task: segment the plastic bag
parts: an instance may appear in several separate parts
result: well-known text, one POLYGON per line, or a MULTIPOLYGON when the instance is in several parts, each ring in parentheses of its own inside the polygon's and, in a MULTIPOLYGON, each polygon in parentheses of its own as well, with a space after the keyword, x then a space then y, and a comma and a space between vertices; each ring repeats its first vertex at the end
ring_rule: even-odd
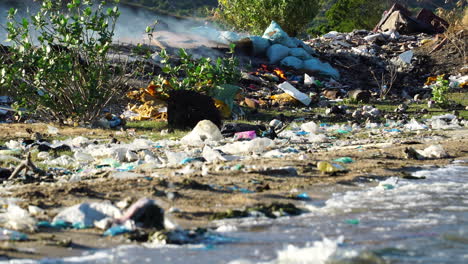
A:
POLYGON ((303 60, 311 59, 312 57, 309 53, 302 48, 292 48, 291 50, 290 48, 289 55, 292 56, 293 56, 303 60))
POLYGON ((329 76, 337 80, 341 77, 340 76, 339 72, 328 63, 321 62, 318 58, 313 58, 308 60, 304 61, 304 69, 307 70, 320 73, 321 74, 329 76))
POLYGON ((94 226, 94 222, 101 220, 108 217, 117 218, 121 217, 121 211, 116 207, 109 202, 104 202, 100 203, 94 202, 96 203, 83 203, 79 204, 66 208, 59 213, 53 220, 55 222, 60 220, 74 224, 79 223, 85 226, 94 226))
POLYGON ((278 89, 279 88, 307 106, 312 102, 311 98, 307 95, 299 91, 289 83, 287 82, 283 82, 282 84, 278 85, 278 89))
POLYGON ((311 121, 312 122, 305 123, 301 125, 301 128, 303 131, 315 134, 319 132, 319 128, 315 122, 311 121))
POLYGON ((279 44, 274 44, 267 49, 267 55, 270 64, 276 64, 289 55, 290 49, 287 47, 283 45, 279 44))
POLYGON ((289 56, 281 60, 280 65, 283 66, 290 67, 295 69, 299 69, 303 68, 303 62, 301 59, 291 56, 289 56))
POLYGON ((265 31, 262 37, 270 40, 274 43, 281 44, 288 47, 292 48, 297 47, 296 43, 292 40, 284 30, 274 21, 272 21, 270 25, 265 31))
POLYGON ((181 143, 186 145, 193 146, 199 146, 203 145, 205 141, 219 141, 223 139, 223 137, 218 127, 212 122, 208 120, 203 120, 198 123, 192 131, 181 139, 181 143))

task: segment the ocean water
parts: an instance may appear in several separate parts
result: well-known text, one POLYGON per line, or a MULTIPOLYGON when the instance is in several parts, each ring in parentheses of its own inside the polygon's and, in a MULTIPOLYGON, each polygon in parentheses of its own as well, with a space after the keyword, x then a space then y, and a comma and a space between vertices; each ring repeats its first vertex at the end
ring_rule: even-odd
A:
POLYGON ((373 185, 364 185, 356 187, 339 188, 335 185, 321 188, 321 192, 329 192, 331 196, 323 200, 313 200, 303 204, 310 212, 297 217, 284 217, 277 219, 252 218, 229 220, 216 222, 215 237, 209 244, 184 246, 160 245, 123 246, 107 250, 86 252, 81 256, 59 259, 46 259, 38 261, 26 260, 14 260, 9 263, 225 263, 236 264, 259 263, 305 263, 309 264, 328 263, 425 263, 468 263, 468 168, 460 163, 443 168, 425 170, 416 172, 414 176, 427 178, 420 180, 410 180, 391 178, 373 185))

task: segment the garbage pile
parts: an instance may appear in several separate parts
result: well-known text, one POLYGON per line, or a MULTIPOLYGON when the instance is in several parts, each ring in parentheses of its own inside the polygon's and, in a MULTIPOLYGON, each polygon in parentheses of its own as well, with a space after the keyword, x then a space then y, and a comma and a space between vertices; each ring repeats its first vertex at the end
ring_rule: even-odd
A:
POLYGON ((242 39, 234 43, 241 49, 254 56, 267 56, 270 65, 276 65, 297 70, 301 70, 310 73, 316 73, 331 77, 335 79, 339 79, 341 74, 329 64, 321 61, 315 57, 316 53, 312 48, 301 40, 291 37, 273 20, 270 25, 265 31, 263 36, 252 36, 242 39))
MULTIPOLYGON (((160 169, 171 168, 171 174, 165 177, 191 176, 195 174, 208 175, 221 170, 240 170, 246 173, 250 172, 287 175, 298 175, 297 169, 293 167, 264 168, 260 166, 242 164, 247 160, 264 158, 275 159, 291 158, 301 160, 309 160, 309 154, 319 149, 330 150, 346 147, 360 151, 373 146, 376 138, 380 138, 387 142, 389 137, 406 132, 448 129, 457 129, 468 125, 467 121, 459 120, 455 115, 447 114, 433 117, 420 122, 414 119, 409 122, 389 120, 385 123, 345 124, 332 125, 324 123, 307 122, 302 119, 296 120, 287 126, 280 120, 273 120, 266 126, 239 123, 227 124, 221 130, 209 120, 203 120, 189 133, 179 140, 166 139, 157 141, 139 138, 130 143, 95 141, 81 136, 52 142, 33 140, 9 141, 0 150, 0 163, 7 166, 1 169, 0 180, 3 186, 11 187, 23 182, 43 182, 66 183, 93 180, 99 175, 117 180, 161 178, 160 169), (47 171, 29 170, 15 172, 26 152, 30 162, 41 168, 47 167, 47 171), (66 150, 73 154, 64 154, 58 157, 50 153, 59 149, 66 150), (361 133, 368 134, 367 139, 359 139, 351 137, 361 133), (229 161, 236 161, 237 165, 230 167, 222 164, 229 161), (37 158, 31 161, 31 153, 37 158)), ((96 228, 102 230, 104 236, 114 236, 128 233, 133 234, 142 229, 160 230, 159 234, 145 240, 158 241, 158 243, 194 243, 209 239, 213 234, 209 232, 201 232, 195 237, 192 230, 166 230, 176 228, 177 224, 171 222, 158 202, 147 198, 143 198, 133 202, 125 200, 114 204, 107 202, 85 202, 61 209, 53 219, 49 219, 43 214, 45 209, 37 206, 31 206, 26 210, 16 205, 14 201, 0 200, 5 205, 0 206, 0 240, 28 240, 28 233, 59 229, 75 229, 96 228)), ((331 160, 317 161, 315 170, 325 176, 348 173, 347 165, 356 161, 348 156, 331 160)), ((449 156, 441 146, 437 145, 422 150, 406 149, 403 157, 411 159, 430 159, 445 158, 449 156)), ((242 188, 219 189, 230 192, 252 193, 256 191, 242 188)), ((221 187, 207 184, 206 188, 216 189, 221 187)), ((372 107, 366 107, 366 111, 372 112, 372 107)))

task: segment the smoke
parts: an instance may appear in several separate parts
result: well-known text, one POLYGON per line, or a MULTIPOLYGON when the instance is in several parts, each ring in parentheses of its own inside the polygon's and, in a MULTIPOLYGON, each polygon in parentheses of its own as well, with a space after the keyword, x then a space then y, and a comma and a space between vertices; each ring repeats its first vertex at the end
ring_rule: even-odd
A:
MULTIPOLYGON (((146 27, 152 25, 157 21, 153 38, 157 44, 178 48, 190 48, 201 45, 210 46, 216 45, 209 41, 214 38, 209 34, 218 30, 213 26, 204 21, 171 17, 159 14, 145 9, 137 8, 121 4, 119 6, 121 14, 116 24, 114 39, 117 42, 132 43, 132 44, 141 43, 147 43, 148 39, 145 31, 146 27), (195 32, 194 28, 199 28, 195 32), (198 30, 203 27, 202 31, 198 30)), ((12 8, 18 9, 17 18, 28 17, 28 13, 33 14, 37 13, 40 7, 40 3, 33 0, 14 1, 6 0, 0 0, 0 23, 2 27, 0 27, 0 40, 3 44, 7 37, 6 32, 3 27, 6 26, 8 10, 12 8)))

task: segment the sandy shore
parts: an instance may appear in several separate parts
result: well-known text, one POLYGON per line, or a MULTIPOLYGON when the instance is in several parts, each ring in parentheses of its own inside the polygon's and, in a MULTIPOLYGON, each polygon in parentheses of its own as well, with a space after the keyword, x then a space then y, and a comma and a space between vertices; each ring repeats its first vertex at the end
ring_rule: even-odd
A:
MULTIPOLYGON (((145 197, 157 200, 168 213, 171 220, 183 228, 206 227, 214 226, 211 221, 215 213, 224 212, 229 209, 239 209, 260 204, 270 204, 275 202, 296 204, 300 209, 302 202, 295 199, 297 194, 306 191, 312 199, 324 199, 323 195, 317 191, 317 186, 333 184, 340 185, 352 185, 365 179, 393 176, 402 177, 423 166, 444 166, 458 159, 468 159, 468 134, 466 129, 447 131, 437 131, 399 135, 375 140, 363 139, 354 139, 346 146, 330 148, 307 149, 307 145, 295 144, 296 148, 306 148, 305 154, 293 154, 277 159, 254 157, 240 161, 216 163, 208 165, 210 173, 202 175, 200 170, 195 169, 193 173, 179 176, 176 172, 184 167, 161 169, 157 170, 158 177, 149 177, 130 180, 118 180, 111 178, 108 174, 96 175, 79 182, 22 184, 7 188, 3 188, 1 197, 13 197, 22 199, 20 206, 36 205, 44 209, 46 213, 42 216, 43 220, 50 220, 64 207, 87 201, 101 201, 108 200, 115 203, 126 199, 130 201, 145 197), (421 149, 433 144, 441 144, 451 158, 423 160, 406 159, 404 152, 404 148, 411 147, 421 149), (340 157, 351 157, 355 162, 346 165, 347 171, 333 175, 323 174, 315 168, 318 161, 329 161, 340 157)), ((121 244, 133 243, 124 236, 102 237, 103 230, 88 229, 84 230, 46 230, 30 235, 30 242, 0 242, 0 254, 12 258, 31 258, 60 257, 78 255, 85 250, 107 248, 121 244)))

